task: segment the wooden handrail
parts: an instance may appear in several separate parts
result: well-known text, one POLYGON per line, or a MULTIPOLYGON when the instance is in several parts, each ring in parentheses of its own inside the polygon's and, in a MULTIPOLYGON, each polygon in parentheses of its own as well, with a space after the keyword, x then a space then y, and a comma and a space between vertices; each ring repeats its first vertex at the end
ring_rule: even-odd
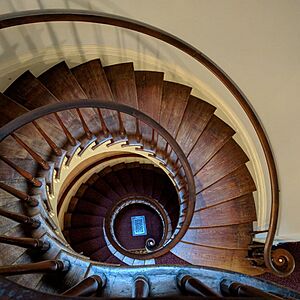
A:
POLYGON ((267 164, 269 173, 271 189, 271 208, 269 226, 269 230, 266 239, 264 251, 264 260, 267 268, 272 272, 280 276, 285 276, 285 273, 277 269, 274 265, 271 257, 272 247, 278 222, 279 202, 279 194, 278 179, 275 161, 272 152, 267 136, 259 120, 251 106, 249 101, 246 97, 234 82, 223 70, 206 55, 191 45, 165 31, 141 22, 126 18, 109 14, 88 11, 72 10, 49 10, 45 11, 35 10, 17 14, 16 13, 5 15, 0 18, 0 29, 20 25, 44 22, 61 21, 76 21, 103 24, 129 29, 155 38, 175 47, 190 56, 204 66, 216 76, 234 97, 240 105, 248 117, 254 128, 261 144, 267 164))
POLYGON ((34 198, 25 193, 10 186, 5 184, 6 183, 0 182, 0 188, 4 190, 10 194, 23 201, 29 205, 33 207, 34 207, 38 206, 39 202, 34 198))
POLYGON ((241 297, 248 297, 262 299, 279 300, 283 300, 284 298, 266 292, 260 289, 247 285, 238 282, 234 282, 226 279, 223 279, 220 284, 220 288, 223 294, 228 295, 226 296, 241 297))
POLYGON ((177 283, 180 288, 184 294, 195 296, 208 297, 220 298, 220 295, 218 294, 212 289, 196 278, 189 275, 179 274, 177 277, 177 283))
POLYGON ((0 208, 0 215, 7 218, 19 223, 22 224, 29 226, 35 229, 39 227, 41 225, 40 221, 30 217, 20 214, 8 211, 4 209, 0 208))
POLYGON ((179 242, 187 230, 193 215, 195 203, 195 187, 193 174, 189 163, 183 151, 178 144, 168 132, 158 123, 150 117, 142 112, 137 110, 134 108, 119 103, 108 101, 110 102, 92 99, 84 99, 71 102, 61 102, 50 104, 46 106, 40 107, 23 115, 8 123, 0 129, 0 142, 12 132, 25 125, 48 114, 55 113, 66 110, 84 108, 88 107, 91 108, 98 108, 112 110, 132 116, 140 120, 149 126, 168 142, 170 148, 172 148, 179 158, 183 170, 186 178, 188 195, 189 199, 187 212, 182 226, 177 234, 167 246, 159 250, 159 255, 162 255, 166 253, 179 242))
POLYGON ((11 276, 24 274, 41 273, 61 272, 65 272, 69 270, 71 264, 67 261, 57 260, 45 260, 45 261, 33 263, 14 265, 4 266, 0 266, 0 275, 5 276, 11 276))
POLYGON ((87 297, 96 294, 102 290, 105 285, 106 280, 104 275, 101 277, 97 275, 93 275, 84 279, 76 285, 64 292, 62 295, 72 297, 80 296, 81 297, 87 297))
POLYGON ((40 240, 40 239, 29 238, 13 237, 8 236, 4 235, 0 235, 0 243, 8 244, 17 246, 30 249, 37 249, 41 251, 45 251, 49 250, 50 246, 49 242, 40 240))

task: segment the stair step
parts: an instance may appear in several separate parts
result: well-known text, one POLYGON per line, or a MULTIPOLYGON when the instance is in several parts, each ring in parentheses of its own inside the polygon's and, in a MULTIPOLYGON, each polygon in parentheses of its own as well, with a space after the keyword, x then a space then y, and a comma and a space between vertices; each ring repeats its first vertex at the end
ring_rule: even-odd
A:
POLYGON ((245 165, 243 165, 240 167, 231 173, 230 173, 212 185, 200 192, 196 196, 196 201, 195 208, 196 210, 218 204, 225 201, 235 198, 239 197, 252 192, 256 190, 255 184, 252 178, 250 173, 245 165))
MULTIPOLYGON (((105 73, 101 63, 100 59, 95 59, 77 66, 71 69, 72 74, 74 75, 77 81, 88 98, 93 99, 98 99, 102 101, 114 101, 113 95, 105 73)), ((109 131, 112 133, 116 132, 118 129, 118 120, 117 115, 115 112, 107 110, 101 110, 104 119, 109 131)))
POLYGON ((72 245, 74 244, 78 244, 78 243, 93 239, 99 236, 103 229, 102 230, 102 226, 97 226, 99 227, 78 228, 71 228, 67 230, 65 230, 66 232, 66 236, 68 236, 69 240, 70 240, 72 245))
POLYGON ((55 97, 61 101, 68 102, 80 99, 86 99, 87 97, 86 95, 65 62, 64 61, 57 64, 46 71, 37 78, 47 87, 47 88, 55 97))
POLYGON ((242 250, 222 249, 189 244, 183 242, 179 242, 174 248, 172 248, 171 252, 181 258, 181 257, 190 263, 194 265, 199 265, 209 267, 214 267, 252 275, 257 275, 263 273, 262 269, 253 267, 250 262, 245 259, 248 254, 248 250, 242 250))
POLYGON ((22 106, 15 102, 13 100, 1 93, 0 94, 0 106, 1 114, 0 123, 0 127, 4 126, 6 124, 11 121, 27 112, 28 110, 22 106))
POLYGON ((87 214, 77 214, 79 213, 73 214, 66 213, 65 216, 65 228, 71 228, 91 227, 95 227, 102 226, 104 218, 102 217, 89 215, 87 214))
POLYGON ((71 71, 74 76, 84 92, 88 98, 94 99, 98 99, 104 101, 114 101, 112 93, 104 71, 101 63, 100 59, 95 59, 90 61, 89 61, 72 68, 71 71))
POLYGON ((119 179, 117 175, 117 174, 114 173, 111 167, 107 167, 99 173, 99 174, 110 187, 121 197, 126 195, 127 193, 127 192, 121 181, 119 179))
POLYGON ((126 189, 127 193, 132 194, 136 192, 130 173, 126 168, 126 164, 124 162, 122 165, 122 169, 119 169, 120 164, 117 165, 112 167, 113 171, 114 171, 121 182, 124 188, 126 189))
POLYGON ((102 239, 101 236, 103 234, 102 230, 98 232, 98 237, 78 243, 74 244, 73 242, 71 247, 79 253, 83 252, 83 255, 88 256, 95 252, 100 248, 105 246, 106 244, 103 237, 102 239))
POLYGON ((190 227, 201 227, 222 226, 236 224, 247 223, 252 222, 256 220, 256 212, 255 205, 252 193, 251 193, 220 204, 215 206, 210 207, 206 209, 195 211, 191 222, 190 227))
POLYGON ((116 102, 121 103, 138 109, 138 104, 135 79, 133 63, 124 63, 103 67, 112 92, 116 102))
MULTIPOLYGON (((82 200, 90 202, 105 208, 110 208, 113 202, 108 198, 104 196, 99 192, 91 187, 89 187, 82 196, 80 196, 82 200)), ((79 197, 78 195, 77 197, 79 197)))
POLYGON ((108 247, 106 246, 103 247, 92 254, 90 256, 91 259, 98 261, 105 262, 112 254, 108 247))
POLYGON ((205 228, 189 228, 186 233, 182 239, 185 242, 207 246, 224 248, 235 249, 240 248, 247 249, 252 239, 250 232, 253 230, 252 223, 245 223, 247 224, 242 224, 225 226, 221 227, 205 228))
POLYGON ((146 114, 159 123, 159 119, 161 103, 163 87, 163 79, 164 75, 162 72, 142 71, 135 71, 135 79, 137 91, 138 106, 139 110, 146 114))
POLYGON ((191 166, 193 173, 196 174, 207 162, 217 151, 221 149, 224 144, 228 141, 228 139, 234 135, 234 130, 219 118, 213 115, 202 133, 197 141, 188 157, 189 162, 191 166))
POLYGON ((188 155, 197 141, 213 114, 216 109, 215 107, 200 99, 193 96, 190 96, 184 113, 176 139, 185 154, 188 155))
POLYGON ((105 217, 107 210, 107 208, 102 206, 97 205, 88 201, 84 201, 84 199, 80 198, 82 199, 77 199, 76 204, 72 205, 72 203, 70 202, 68 210, 68 212, 75 213, 89 214, 90 215, 105 217), (73 207, 70 211, 70 205, 74 206, 73 207))
POLYGON ((98 191, 107 198, 113 203, 120 199, 120 196, 105 182, 102 178, 98 178, 98 180, 93 184, 93 188, 98 191))
POLYGON ((161 103, 160 118, 159 122, 161 126, 167 130, 173 137, 176 137, 180 125, 187 105, 190 94, 192 89, 190 87, 180 84, 174 82, 164 81, 163 88, 163 94, 161 103))
POLYGON ((249 160, 246 154, 236 142, 231 138, 211 159, 194 177, 195 180, 196 190, 197 193, 207 187, 213 184, 230 173, 237 169, 244 164, 249 160))

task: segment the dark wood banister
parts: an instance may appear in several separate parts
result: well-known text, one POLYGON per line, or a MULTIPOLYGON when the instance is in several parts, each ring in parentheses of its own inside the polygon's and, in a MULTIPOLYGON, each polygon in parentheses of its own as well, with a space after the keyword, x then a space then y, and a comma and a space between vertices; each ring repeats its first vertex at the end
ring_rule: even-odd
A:
POLYGON ((262 126, 259 120, 246 97, 230 77, 217 65, 208 57, 203 53, 191 45, 169 33, 144 23, 114 15, 102 13, 97 13, 89 11, 71 10, 52 10, 42 11, 36 10, 34 11, 27 11, 23 13, 2 15, 0 19, 0 29, 15 26, 42 22, 61 21, 76 21, 111 25, 128 29, 151 36, 167 43, 179 49, 193 58, 204 66, 214 74, 225 86, 236 99, 246 114, 253 126, 260 141, 264 153, 268 168, 270 178, 271 192, 271 207, 269 228, 265 243, 264 254, 264 260, 267 268, 272 272, 280 276, 286 276, 286 274, 275 267, 272 261, 271 252, 277 226, 279 207, 279 192, 277 171, 275 162, 270 144, 262 126))
POLYGON ((47 106, 40 107, 25 114, 13 120, 0 128, 0 142, 6 137, 19 128, 46 115, 66 110, 85 108, 98 108, 112 110, 132 116, 138 119, 149 126, 166 140, 171 148, 172 148, 179 158, 187 180, 189 200, 188 207, 184 222, 182 225, 180 230, 177 234, 167 246, 159 250, 160 256, 166 253, 179 242, 187 230, 193 215, 195 203, 195 187, 193 174, 189 163, 182 149, 168 132, 158 123, 150 117, 134 108, 118 103, 109 101, 108 102, 92 99, 84 99, 66 103, 62 102, 47 105, 47 106))

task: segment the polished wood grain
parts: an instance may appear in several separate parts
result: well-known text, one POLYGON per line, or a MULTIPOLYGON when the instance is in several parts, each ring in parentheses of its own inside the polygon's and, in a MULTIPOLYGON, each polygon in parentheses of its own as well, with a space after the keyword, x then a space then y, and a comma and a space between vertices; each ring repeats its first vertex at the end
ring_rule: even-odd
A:
POLYGON ((163 86, 163 94, 161 102, 160 119, 159 123, 163 127, 175 138, 183 116, 192 89, 187 86, 173 82, 168 81, 164 81, 163 86))
POLYGON ((245 165, 242 166, 227 175, 218 181, 207 188, 203 190, 196 195, 196 203, 195 208, 196 210, 218 204, 225 201, 239 197, 252 192, 256 190, 256 186, 249 171, 245 165))
POLYGON ((196 229, 191 228, 188 230, 182 240, 183 241, 191 243, 198 244, 205 246, 219 247, 220 248, 236 249, 238 248, 247 249, 252 240, 251 231, 253 230, 253 226, 251 222, 250 223, 231 225, 220 227, 214 227, 194 228, 196 229))
POLYGON ((196 188, 196 192, 198 192, 209 186, 227 175, 237 169, 244 164, 249 160, 246 154, 236 142, 232 139, 230 139, 210 160, 194 177, 195 181, 196 188))
POLYGON ((191 150, 195 144, 212 116, 216 108, 215 107, 200 99, 193 96, 190 96, 188 100, 187 106, 182 119, 178 133, 176 139, 179 144, 186 155, 188 155, 191 150))
POLYGON ((223 226, 235 224, 248 223, 256 220, 256 214, 255 205, 252 193, 251 193, 220 204, 206 209, 195 211, 190 226, 191 227, 204 227, 223 226))
POLYGON ((258 275, 264 273, 263 269, 253 267, 249 261, 246 258, 248 254, 248 250, 240 249, 241 250, 224 249, 209 247, 201 246, 192 244, 188 244, 183 242, 179 242, 171 251, 171 252, 179 257, 185 258, 185 260, 192 264, 219 268, 236 272, 240 272, 245 274, 258 275), (188 252, 188 256, 186 255, 188 252))
POLYGON ((4 126, 6 124, 12 120, 20 116, 28 111, 26 108, 13 101, 13 100, 1 93, 0 94, 0 106, 1 114, 0 123, 0 127, 4 126))
POLYGON ((222 148, 222 147, 228 140, 235 133, 233 129, 220 119, 214 115, 213 115, 209 121, 207 125, 197 141, 193 147, 188 157, 189 162, 190 162, 193 173, 196 174, 206 163, 216 152, 222 148))

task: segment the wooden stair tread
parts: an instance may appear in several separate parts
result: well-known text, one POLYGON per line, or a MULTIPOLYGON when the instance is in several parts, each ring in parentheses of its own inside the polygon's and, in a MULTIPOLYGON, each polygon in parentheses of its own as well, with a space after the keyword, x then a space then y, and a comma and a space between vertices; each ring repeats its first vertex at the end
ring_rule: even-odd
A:
POLYGON ((100 178, 93 184, 93 188, 98 191, 113 203, 121 198, 120 197, 120 196, 111 188, 109 184, 108 184, 101 178, 100 178))
POLYGON ((196 196, 196 201, 195 210, 211 206, 235 198, 239 197, 252 192, 256 190, 255 184, 248 169, 245 164, 241 166, 241 167, 224 177, 212 185, 200 192, 196 196))
POLYGON ((179 144, 186 155, 188 155, 191 150, 206 126, 213 114, 216 108, 215 107, 200 99, 193 96, 190 96, 184 113, 176 139, 179 144))
POLYGON ((196 192, 198 192, 209 186, 224 177, 238 168, 249 160, 247 156, 238 144, 231 138, 210 160, 194 177, 195 181, 196 188, 196 192))
MULTIPOLYGON (((103 222, 103 217, 88 215, 90 214, 86 214, 72 213, 70 217, 70 222, 71 222, 69 227, 77 228, 80 227, 95 227, 102 226, 103 222)), ((67 216, 71 214, 66 213, 65 216, 65 221, 67 220, 66 217, 67 216)))
POLYGON ((190 227, 201 227, 222 226, 236 224, 246 223, 251 222, 256 220, 256 212, 255 205, 252 193, 251 193, 220 204, 215 206, 210 207, 206 209, 195 211, 190 224, 190 227))
POLYGON ((0 94, 0 106, 1 114, 0 123, 0 127, 4 126, 6 124, 11 121, 27 112, 28 110, 24 108, 24 107, 13 101, 13 100, 1 93, 0 94))
POLYGON ((91 215, 104 217, 106 213, 107 209, 108 208, 103 207, 93 203, 79 199, 73 211, 71 212, 89 214, 91 215))
POLYGON ((136 88, 135 80, 133 63, 121 63, 123 64, 118 64, 104 67, 105 74, 110 85, 115 101, 138 109, 138 104, 136 88))
POLYGON ((162 97, 163 85, 163 80, 164 74, 160 72, 144 71, 135 71, 135 79, 137 92, 138 106, 139 110, 146 114, 156 121, 159 122, 160 109, 162 97))
POLYGON ((224 122, 220 119, 214 115, 213 115, 202 133, 193 148, 188 157, 189 162, 191 166, 193 173, 196 174, 206 163, 226 142, 231 137, 235 134, 234 130, 224 122))
POLYGON ((79 84, 65 62, 64 61, 55 65, 40 75, 38 78, 52 93, 55 97, 61 101, 68 102, 80 99, 86 99, 87 97, 79 84))
POLYGON ((30 71, 26 71, 21 75, 6 89, 5 94, 6 95, 30 110, 52 103, 57 103, 58 101, 56 97, 47 89, 45 85, 42 84, 40 80, 35 77, 30 71))
POLYGON ((221 227, 193 228, 189 228, 186 233, 182 239, 182 241, 190 243, 202 245, 207 246, 234 249, 240 248, 247 249, 252 240, 251 233, 253 229, 252 223, 247 223, 245 224, 241 224, 225 226, 221 227))
POLYGON ((87 227, 81 228, 68 228, 70 229, 66 230, 66 234, 69 238, 72 244, 73 243, 79 243, 88 240, 98 237, 100 232, 102 231, 102 227, 100 226, 98 227, 93 227, 85 228, 87 227))
POLYGON ((94 99, 98 99, 104 101, 114 101, 112 93, 104 71, 101 63, 100 59, 95 59, 72 68, 71 71, 75 77, 77 81, 88 98, 94 99))
POLYGON ((88 240, 77 243, 76 244, 72 243, 72 247, 79 253, 83 252, 83 255, 88 256, 93 253, 97 251, 100 248, 104 246, 105 246, 105 242, 103 238, 101 238, 101 236, 102 232, 99 232, 99 236, 93 239, 88 240))
POLYGON ((261 269, 253 267, 249 261, 245 259, 248 254, 248 250, 239 250, 223 249, 207 247, 189 244, 180 242, 173 248, 172 248, 171 252, 181 258, 181 257, 191 264, 224 269, 247 274, 252 275, 257 275, 262 273, 261 269))
POLYGON ((103 262, 107 260, 112 254, 107 246, 105 246, 103 247, 92 254, 90 256, 91 259, 103 262))
POLYGON ((189 96, 192 89, 190 87, 180 84, 174 82, 164 81, 163 86, 163 93, 161 103, 160 115, 160 119, 159 124, 165 129, 175 138, 182 120, 183 115, 187 105, 189 96))

